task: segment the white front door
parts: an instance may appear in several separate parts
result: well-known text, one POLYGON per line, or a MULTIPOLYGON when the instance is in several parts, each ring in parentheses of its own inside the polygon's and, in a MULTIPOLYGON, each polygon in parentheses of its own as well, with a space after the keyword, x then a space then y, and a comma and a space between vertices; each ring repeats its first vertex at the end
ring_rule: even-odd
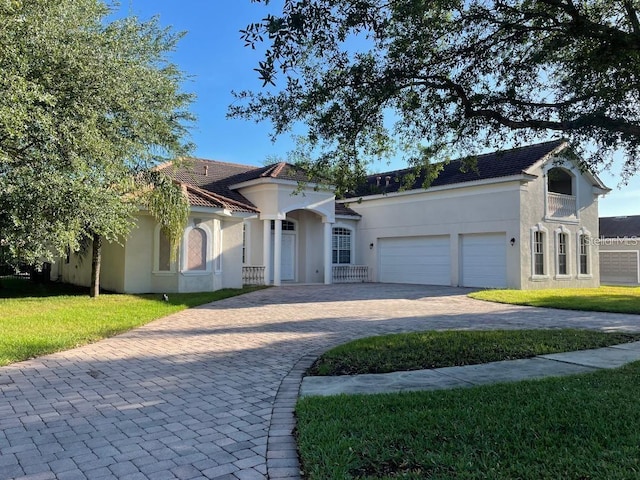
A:
MULTIPOLYGON (((281 252, 281 281, 295 281, 295 241, 296 237, 295 233, 282 232, 281 252)), ((274 270, 273 265, 273 253, 271 259, 271 281, 273 281, 273 274, 274 270)), ((272 234, 272 246, 274 243, 274 238, 272 234)))

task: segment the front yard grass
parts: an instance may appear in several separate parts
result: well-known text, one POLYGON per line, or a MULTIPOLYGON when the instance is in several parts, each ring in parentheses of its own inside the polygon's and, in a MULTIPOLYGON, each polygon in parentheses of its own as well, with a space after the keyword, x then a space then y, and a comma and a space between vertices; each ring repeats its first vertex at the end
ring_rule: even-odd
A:
POLYGON ((212 292, 181 294, 169 294, 169 302, 162 301, 160 294, 138 295, 104 294, 94 299, 88 297, 88 289, 79 289, 61 285, 35 285, 26 280, 3 280, 2 296, 11 298, 0 298, 0 366, 97 341, 145 324, 151 321, 184 309, 252 291, 262 287, 246 287, 242 289, 226 289, 212 292))
POLYGON ((598 288, 567 289, 519 290, 485 290, 472 293, 468 296, 477 299, 502 303, 564 309, 621 313, 640 314, 640 287, 602 286, 598 288))
POLYGON ((302 467, 308 480, 381 479, 465 479, 520 480, 593 479, 621 480, 640 477, 640 458, 638 451, 640 422, 640 362, 618 369, 576 376, 452 390, 381 395, 325 397, 306 397, 299 401, 297 407, 297 437, 302 467))
POLYGON ((475 364, 532 357, 538 355, 596 348, 633 341, 640 340, 640 334, 604 332, 570 329, 553 330, 464 331, 434 331, 376 336, 353 341, 339 346, 326 352, 313 364, 308 373, 312 375, 341 375, 390 372, 475 364))

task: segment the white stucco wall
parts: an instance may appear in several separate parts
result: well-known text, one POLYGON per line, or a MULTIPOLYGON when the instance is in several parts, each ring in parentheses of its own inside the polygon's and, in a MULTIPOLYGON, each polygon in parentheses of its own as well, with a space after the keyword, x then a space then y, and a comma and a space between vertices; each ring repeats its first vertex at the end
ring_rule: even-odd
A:
MULTIPOLYGON (((514 181, 497 185, 482 185, 451 189, 418 191, 365 198, 360 203, 354 202, 347 204, 362 216, 357 228, 357 263, 368 265, 370 270, 370 278, 374 281, 378 281, 378 243, 380 238, 443 235, 449 235, 451 242, 451 285, 458 285, 459 277, 460 235, 472 233, 504 233, 506 238, 517 237, 519 232, 519 182, 514 181)), ((507 265, 509 286, 517 287, 519 276, 519 256, 516 248, 507 246, 507 265)))
POLYGON ((371 280, 378 281, 378 242, 383 238, 447 235, 450 239, 451 285, 461 284, 461 239, 464 234, 496 233, 504 234, 506 244, 507 288, 526 289, 573 287, 595 287, 599 285, 598 245, 595 241, 590 243, 589 274, 578 275, 579 258, 578 235, 587 232, 592 240, 598 237, 598 196, 591 177, 583 174, 568 161, 563 164, 554 158, 547 163, 527 172, 536 177, 499 183, 502 179, 496 179, 497 183, 457 185, 453 188, 433 189, 365 197, 359 202, 355 201, 347 204, 362 216, 357 229, 357 263, 369 265, 371 280), (556 166, 563 166, 572 172, 578 216, 571 219, 554 219, 546 217, 546 171, 556 166), (545 256, 547 264, 546 274, 542 277, 532 276, 532 228, 537 226, 547 231, 545 256), (568 275, 557 276, 555 232, 560 230, 568 234, 568 275))
POLYGON ((124 290, 128 293, 163 293, 213 291, 223 288, 240 288, 242 284, 242 218, 214 214, 202 211, 195 211, 190 215, 188 226, 178 250, 177 257, 173 263, 171 272, 157 271, 157 224, 152 217, 142 214, 137 218, 136 226, 127 240, 124 250, 124 267, 125 279, 124 290), (193 228, 201 228, 206 232, 208 241, 206 270, 201 271, 188 271, 185 260, 186 256, 185 243, 187 232, 193 228))
POLYGON ((269 259, 264 256, 264 223, 273 220, 289 220, 295 224, 295 232, 285 231, 282 235, 293 235, 295 252, 294 281, 301 283, 322 283, 324 279, 324 222, 332 223, 335 219, 334 193, 324 190, 317 191, 310 187, 300 190, 296 182, 265 179, 241 187, 239 191, 260 210, 259 217, 247 220, 247 252, 245 264, 256 266, 271 266, 274 249, 272 244, 269 259))
POLYGON ((586 275, 578 275, 578 235, 586 230, 592 239, 598 239, 598 197, 590 180, 584 175, 571 162, 552 157, 547 163, 528 172, 537 176, 536 180, 523 187, 520 214, 522 220, 519 234, 521 261, 522 279, 520 288, 524 289, 597 287, 599 283, 598 245, 593 241, 590 246, 590 273, 586 275), (573 174, 574 192, 576 196, 577 219, 552 219, 547 217, 545 200, 547 191, 547 170, 560 166, 573 174), (546 232, 546 247, 545 251, 546 267, 546 275, 542 278, 532 276, 532 236, 531 229, 539 224, 546 232), (568 233, 568 276, 557 276, 555 232, 560 229, 568 233))
MULTIPOLYGON (((100 283, 100 287, 105 290, 116 292, 123 292, 124 288, 124 250, 123 246, 117 243, 103 242, 101 264, 100 283)), ((88 249, 84 254, 72 253, 69 257, 69 262, 67 263, 66 258, 59 259, 58 263, 53 265, 52 272, 59 274, 62 282, 80 286, 89 287, 91 282, 92 242, 90 242, 88 249)))

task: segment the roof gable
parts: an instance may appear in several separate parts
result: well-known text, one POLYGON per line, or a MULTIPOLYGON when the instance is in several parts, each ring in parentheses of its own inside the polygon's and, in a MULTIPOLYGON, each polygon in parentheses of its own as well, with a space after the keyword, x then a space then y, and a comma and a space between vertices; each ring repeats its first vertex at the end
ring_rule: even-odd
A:
MULTIPOLYGON (((259 213, 258 208, 238 191, 234 186, 247 182, 268 179, 298 182, 310 182, 309 178, 302 169, 293 165, 283 162, 261 167, 252 166, 195 158, 187 158, 176 164, 172 162, 159 166, 158 170, 162 171, 185 187, 191 205, 214 208, 224 208, 232 211, 253 212, 259 213)), ((356 214, 345 209, 342 213, 346 215, 356 214)))

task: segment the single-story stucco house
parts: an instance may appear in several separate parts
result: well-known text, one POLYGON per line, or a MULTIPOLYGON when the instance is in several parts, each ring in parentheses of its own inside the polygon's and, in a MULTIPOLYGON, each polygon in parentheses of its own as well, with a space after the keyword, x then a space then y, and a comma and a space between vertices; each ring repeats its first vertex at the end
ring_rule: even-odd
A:
POLYGON ((608 284, 640 285, 640 215, 632 216, 604 217, 599 220, 600 235, 598 240, 600 253, 599 258, 601 277, 601 283, 608 284))
MULTIPOLYGON (((188 225, 185 229, 177 260, 171 261, 168 242, 151 216, 141 211, 135 228, 123 244, 104 245, 101 287, 121 293, 206 291, 252 283, 279 285, 286 283, 326 283, 360 281, 526 289, 557 287, 597 287, 600 279, 597 245, 591 240, 598 237, 598 198, 609 191, 597 176, 576 166, 565 141, 559 140, 477 156, 474 168, 462 168, 461 160, 448 163, 427 190, 419 177, 409 188, 400 188, 408 169, 371 175, 361 189, 346 199, 336 199, 331 189, 307 182, 299 169, 284 163, 259 167, 196 159, 178 167, 170 163, 160 167, 182 185, 192 207, 188 225)), ((89 263, 72 256, 52 269, 62 281, 89 285, 89 263)))

